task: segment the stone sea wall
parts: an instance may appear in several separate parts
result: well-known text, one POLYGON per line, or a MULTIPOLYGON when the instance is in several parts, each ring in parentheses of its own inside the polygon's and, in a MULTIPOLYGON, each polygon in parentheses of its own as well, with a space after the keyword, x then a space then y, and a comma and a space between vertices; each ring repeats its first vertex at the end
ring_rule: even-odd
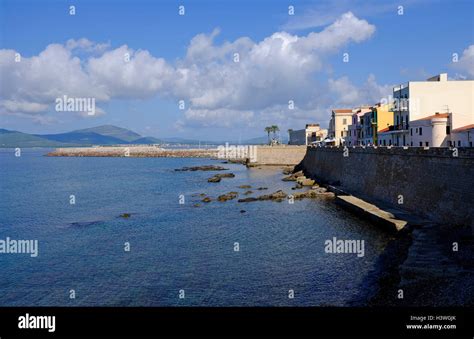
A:
POLYGON ((282 145, 278 146, 256 146, 256 161, 249 165, 296 165, 301 162, 306 153, 306 146, 286 145, 282 145))
POLYGON ((428 149, 395 147, 389 149, 385 147, 372 148, 314 147, 308 147, 304 158, 300 165, 307 176, 311 177, 321 182, 335 185, 354 195, 375 203, 379 202, 398 207, 441 224, 474 226, 474 149, 457 149, 458 153, 455 157, 454 150, 445 148, 432 148, 428 149), (347 153, 344 157, 344 149, 347 153))

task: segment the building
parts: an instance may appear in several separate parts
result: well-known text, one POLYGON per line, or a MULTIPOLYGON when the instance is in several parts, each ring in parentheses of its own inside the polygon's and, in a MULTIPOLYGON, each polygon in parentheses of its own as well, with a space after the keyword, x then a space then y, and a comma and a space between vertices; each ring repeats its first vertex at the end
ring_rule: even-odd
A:
POLYGON ((352 119, 353 111, 352 109, 333 109, 332 112, 331 119, 329 123, 328 137, 334 140, 335 145, 337 146, 345 143, 345 139, 347 138, 348 134, 348 128, 351 123, 352 119))
POLYGON ((325 139, 328 133, 327 129, 321 129, 319 124, 307 124, 305 129, 298 130, 289 132, 289 145, 308 145, 314 142, 321 141, 325 139))
POLYGON ((389 111, 389 107, 388 104, 383 105, 378 103, 373 106, 364 106, 358 109, 357 112, 352 115, 352 123, 349 127, 348 145, 351 146, 378 145, 378 133, 382 130, 386 129, 391 125, 393 125, 393 112, 389 111))
POLYGON ((389 134, 383 137, 386 141, 390 137, 394 146, 407 146, 411 144, 411 135, 410 125, 412 121, 421 119, 431 112, 441 112, 446 113, 453 112, 451 123, 453 129, 455 129, 474 123, 474 80, 448 80, 447 73, 443 73, 430 78, 425 81, 413 81, 397 86, 393 90, 393 105, 394 123, 393 128, 386 132, 384 132, 389 134))
POLYGON ((351 119, 351 123, 348 127, 348 134, 346 140, 346 144, 350 146, 360 145, 361 131, 361 119, 366 112, 366 110, 357 109, 355 113, 352 114, 351 119))
POLYGON ((393 125, 394 121, 394 114, 390 109, 388 104, 378 103, 372 107, 371 124, 372 131, 370 133, 371 140, 370 143, 374 145, 379 145, 379 133, 393 125))
POLYGON ((474 147, 474 124, 468 124, 470 125, 463 126, 452 130, 451 133, 451 146, 458 147, 474 147))
POLYGON ((451 137, 451 120, 452 116, 451 113, 436 113, 436 114, 420 119, 414 120, 410 122, 410 146, 425 147, 447 147, 450 145, 451 137))

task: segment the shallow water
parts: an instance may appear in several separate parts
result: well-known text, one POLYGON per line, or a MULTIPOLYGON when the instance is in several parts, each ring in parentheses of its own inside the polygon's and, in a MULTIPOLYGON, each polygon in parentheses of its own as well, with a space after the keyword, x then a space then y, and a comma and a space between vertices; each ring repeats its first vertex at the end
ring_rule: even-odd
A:
POLYGON ((218 160, 167 158, 87 158, 45 157, 46 149, 25 149, 20 157, 14 157, 14 150, 0 150, 0 239, 38 239, 40 256, 33 258, 26 254, 0 254, 0 305, 49 306, 84 306, 107 305, 132 306, 284 306, 344 305, 364 288, 363 280, 388 241, 387 236, 368 223, 360 220, 326 200, 303 200, 293 203, 272 201, 241 203, 236 201, 201 203, 198 193, 205 193, 214 198, 229 191, 246 192, 238 185, 266 186, 268 190, 255 192, 252 196, 269 193, 281 188, 290 194, 293 183, 281 181, 281 170, 276 168, 248 169, 238 164, 221 164, 218 160), (360 258, 355 254, 329 254, 324 251, 324 241, 333 238, 365 240, 365 256, 360 258), (176 172, 175 168, 216 163, 227 168, 237 176, 217 183, 208 183, 207 179, 217 172, 176 172), (69 290, 75 290, 76 299, 69 299, 69 290), (287 298, 289 289, 294 290, 294 299, 287 298), (126 242, 130 243, 130 253, 123 250, 126 242), (70 194, 75 196, 75 205, 70 205, 70 194), (122 213, 131 213, 130 218, 120 218, 122 213), (185 298, 179 299, 179 290, 184 290, 185 298), (233 249, 237 241, 241 249, 237 252, 233 249), (180 204, 180 195, 184 196, 185 204, 180 204))

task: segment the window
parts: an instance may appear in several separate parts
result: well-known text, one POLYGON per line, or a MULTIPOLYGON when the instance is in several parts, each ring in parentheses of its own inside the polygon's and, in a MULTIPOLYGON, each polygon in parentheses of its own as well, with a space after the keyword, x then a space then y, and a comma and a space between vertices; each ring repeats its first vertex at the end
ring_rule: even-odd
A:
POLYGON ((425 146, 429 147, 427 146, 429 146, 429 142, 425 142, 425 146))
POLYGON ((411 142, 410 145, 413 146, 413 142, 411 142))
POLYGON ((419 146, 422 147, 422 142, 419 142, 419 146))
POLYGON ((458 141, 458 147, 462 146, 461 145, 461 141, 459 139, 458 141))
POLYGON ((347 124, 347 120, 345 117, 343 120, 343 125, 346 125, 347 124))
POLYGON ((418 128, 416 128, 415 131, 415 133, 418 133, 418 128))
POLYGON ((446 126, 446 134, 449 135, 450 133, 450 126, 446 126))
POLYGON ((420 127, 419 130, 419 134, 421 137, 422 133, 422 127, 420 127))
POLYGON ((413 136, 413 128, 411 128, 410 131, 410 135, 413 136))
POLYGON ((341 131, 341 137, 343 137, 343 131, 341 131))
POLYGON ((392 144, 392 141, 390 139, 389 141, 389 146, 393 145, 392 144))
POLYGON ((396 119, 396 125, 399 125, 399 117, 397 114, 396 119))

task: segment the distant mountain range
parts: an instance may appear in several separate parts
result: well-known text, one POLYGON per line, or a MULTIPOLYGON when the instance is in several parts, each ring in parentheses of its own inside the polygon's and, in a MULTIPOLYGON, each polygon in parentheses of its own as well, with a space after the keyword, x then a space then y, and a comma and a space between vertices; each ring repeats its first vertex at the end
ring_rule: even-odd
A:
MULTIPOLYGON (((67 133, 38 135, 40 134, 30 134, 12 130, 0 129, 0 148, 31 147, 68 147, 81 146, 102 145, 135 144, 160 144, 207 145, 221 145, 225 142, 207 141, 202 141, 193 139, 177 138, 164 138, 160 139, 152 137, 146 137, 127 129, 111 125, 100 126, 72 131, 67 133)), ((265 137, 255 138, 240 142, 240 144, 264 144, 268 141, 266 135, 265 137)))

